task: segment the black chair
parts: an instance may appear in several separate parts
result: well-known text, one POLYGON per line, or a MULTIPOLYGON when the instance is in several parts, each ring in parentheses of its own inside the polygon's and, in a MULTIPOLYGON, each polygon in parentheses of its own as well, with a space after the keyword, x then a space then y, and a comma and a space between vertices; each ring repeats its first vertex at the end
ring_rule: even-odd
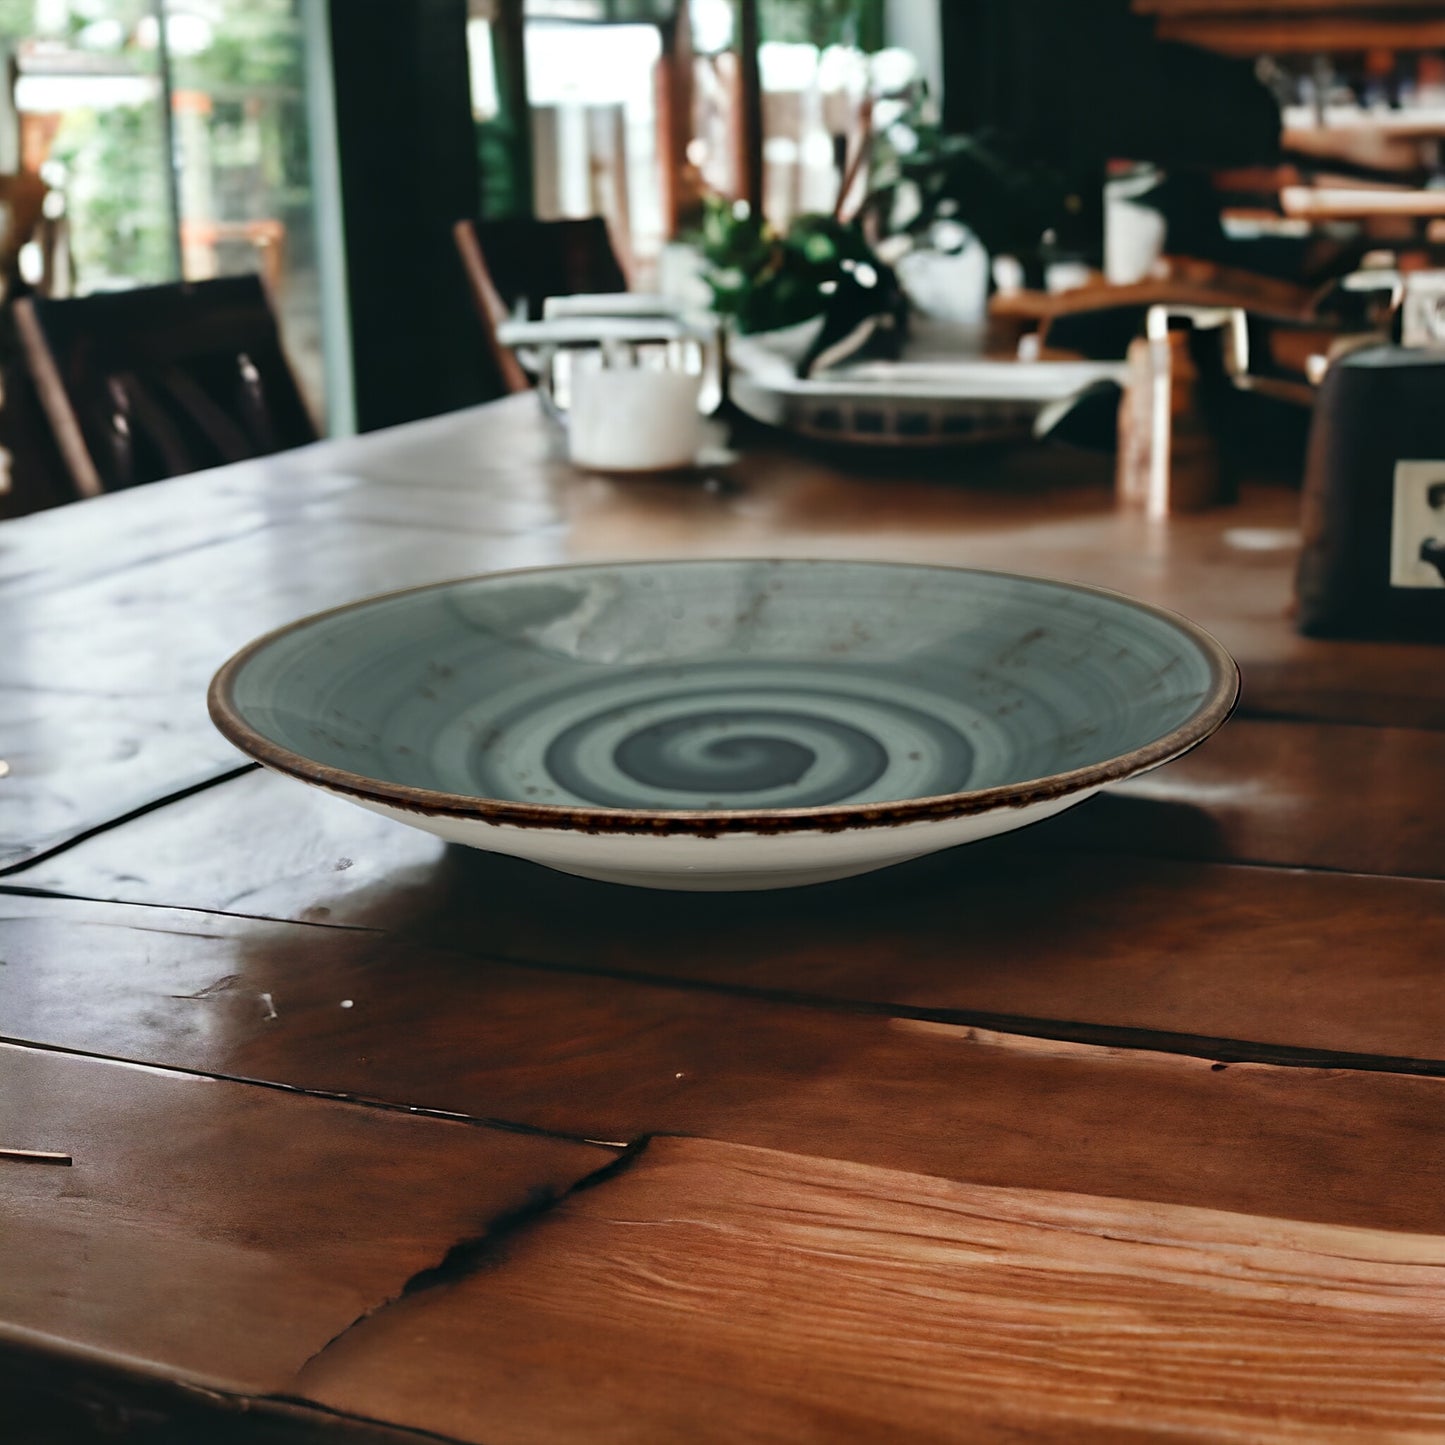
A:
POLYGON ((255 275, 58 300, 27 298, 16 302, 16 323, 25 360, 76 495, 84 497, 281 451, 316 439, 317 432, 290 368, 265 288, 255 275))

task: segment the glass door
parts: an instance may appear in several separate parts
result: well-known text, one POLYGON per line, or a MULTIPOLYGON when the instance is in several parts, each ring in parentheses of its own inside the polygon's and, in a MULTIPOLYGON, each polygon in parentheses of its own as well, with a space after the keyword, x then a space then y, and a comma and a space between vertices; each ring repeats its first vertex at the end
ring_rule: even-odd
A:
POLYGON ((267 282, 298 379, 318 421, 327 414, 327 397, 307 105, 302 0, 0 0, 0 41, 13 59, 8 125, 0 125, 0 169, 35 172, 47 183, 46 219, 21 262, 29 283, 54 296, 257 271, 267 282))

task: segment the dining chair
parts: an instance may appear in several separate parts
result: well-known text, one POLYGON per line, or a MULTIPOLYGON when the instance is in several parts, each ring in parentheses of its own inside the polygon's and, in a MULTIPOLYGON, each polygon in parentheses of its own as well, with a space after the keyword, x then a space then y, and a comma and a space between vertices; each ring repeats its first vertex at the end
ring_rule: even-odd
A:
POLYGON ((534 384, 513 353, 498 340, 497 328, 523 310, 528 319, 541 319, 544 302, 551 296, 623 292, 628 289, 627 279, 614 248, 605 218, 546 220, 527 218, 457 222, 453 229, 454 239, 491 354, 508 393, 528 390, 534 384))
POLYGON ((248 275, 58 300, 26 298, 16 302, 15 315, 22 353, 76 495, 83 497, 273 453, 315 440, 318 434, 289 365, 266 289, 259 277, 248 275))

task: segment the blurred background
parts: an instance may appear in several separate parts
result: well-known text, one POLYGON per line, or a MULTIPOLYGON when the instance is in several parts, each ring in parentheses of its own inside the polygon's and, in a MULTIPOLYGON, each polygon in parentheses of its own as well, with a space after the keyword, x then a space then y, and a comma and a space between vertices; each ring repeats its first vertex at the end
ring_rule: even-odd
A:
MULTIPOLYGON (((716 301, 757 330, 795 318, 795 299, 760 291, 744 263, 762 224, 772 238, 811 237, 809 217, 856 229, 880 255, 902 255, 896 239, 961 261, 949 296, 966 312, 975 274, 985 294, 1055 295, 1100 282, 1135 283, 1168 254, 1311 291, 1375 259, 1395 269, 1437 265, 1445 235, 1445 5, 1356 0, 606 0, 0 0, 0 132, 6 296, 65 297, 252 272, 264 277, 304 397, 322 433, 374 428, 486 399, 504 388, 472 313, 450 231, 457 219, 603 217, 629 288, 672 291, 696 283, 700 247, 716 301)), ((13 356, 6 354, 7 411, 21 406, 13 356)))

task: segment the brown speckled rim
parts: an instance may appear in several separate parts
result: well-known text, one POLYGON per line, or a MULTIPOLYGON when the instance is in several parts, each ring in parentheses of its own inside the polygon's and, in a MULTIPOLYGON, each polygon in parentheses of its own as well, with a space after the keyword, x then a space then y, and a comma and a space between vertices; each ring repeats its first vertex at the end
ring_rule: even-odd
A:
POLYGON ((1232 715, 1240 692, 1239 671, 1231 655, 1209 633, 1176 613, 1103 587, 993 570, 865 559, 756 557, 752 558, 654 558, 507 569, 379 594, 310 615, 261 636, 232 656, 214 676, 207 694, 213 724, 235 746, 269 768, 345 796, 427 816, 455 818, 507 826, 569 832, 712 836, 722 833, 762 834, 828 832, 959 818, 1006 808, 1025 808, 1134 776, 1184 755, 1212 735, 1232 715), (524 803, 421 788, 379 780, 310 759, 267 738, 246 722, 234 700, 235 681, 250 660, 281 638, 325 619, 398 598, 485 580, 609 569, 677 565, 781 564, 842 565, 1008 577, 1060 590, 1105 597, 1156 617, 1193 643, 1207 660, 1211 675, 1207 695, 1184 723, 1146 745, 1095 764, 1042 778, 977 790, 857 805, 745 811, 710 810, 640 810, 524 803))

